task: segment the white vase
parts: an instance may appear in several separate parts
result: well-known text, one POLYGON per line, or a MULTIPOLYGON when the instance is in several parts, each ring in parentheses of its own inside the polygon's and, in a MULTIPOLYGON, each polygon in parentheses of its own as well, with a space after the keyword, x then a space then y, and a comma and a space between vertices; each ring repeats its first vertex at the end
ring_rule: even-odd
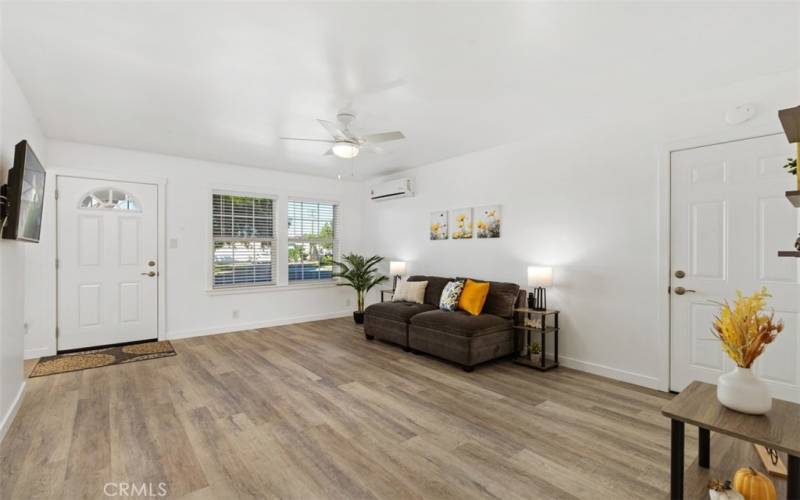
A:
POLYGON ((717 396, 720 403, 730 409, 747 414, 760 415, 767 413, 772 408, 772 401, 767 384, 756 376, 751 369, 737 366, 734 370, 719 377, 717 388, 717 396))

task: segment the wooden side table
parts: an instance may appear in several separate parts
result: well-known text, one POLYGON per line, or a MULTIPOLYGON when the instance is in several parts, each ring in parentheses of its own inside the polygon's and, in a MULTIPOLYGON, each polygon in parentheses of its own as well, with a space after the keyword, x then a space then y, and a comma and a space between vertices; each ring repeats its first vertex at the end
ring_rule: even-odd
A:
POLYGON ((514 328, 522 333, 522 349, 514 360, 515 363, 537 369, 542 371, 546 371, 559 366, 558 355, 559 310, 547 310, 541 311, 528 308, 514 308, 515 321, 514 328), (532 337, 534 333, 539 333, 542 353, 539 363, 532 361, 528 355, 532 337), (548 333, 552 333, 554 338, 554 354, 552 359, 546 356, 546 338, 548 333), (530 326, 529 320, 539 319, 540 327, 530 326), (553 319, 553 326, 547 326, 547 319, 551 315, 553 319))
POLYGON ((671 419, 671 467, 670 498, 674 500, 684 498, 684 432, 686 423, 697 426, 699 430, 698 466, 709 469, 710 463, 710 432, 713 431, 788 454, 787 499, 795 500, 800 499, 800 405, 777 399, 773 399, 773 407, 766 415, 758 416, 748 415, 730 410, 720 404, 716 396, 716 385, 694 381, 662 409, 662 414, 671 419))
POLYGON ((381 289, 380 292, 380 300, 381 302, 385 302, 384 294, 390 294, 392 297, 394 293, 394 290, 390 289, 381 289))

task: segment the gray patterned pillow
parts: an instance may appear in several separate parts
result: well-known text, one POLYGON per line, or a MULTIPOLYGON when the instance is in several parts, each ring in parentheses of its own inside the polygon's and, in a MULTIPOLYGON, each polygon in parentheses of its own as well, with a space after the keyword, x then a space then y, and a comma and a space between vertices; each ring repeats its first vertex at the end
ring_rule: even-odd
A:
POLYGON ((457 309, 458 302, 464 286, 464 282, 460 281, 450 281, 444 288, 441 297, 439 306, 441 310, 454 311, 457 309))

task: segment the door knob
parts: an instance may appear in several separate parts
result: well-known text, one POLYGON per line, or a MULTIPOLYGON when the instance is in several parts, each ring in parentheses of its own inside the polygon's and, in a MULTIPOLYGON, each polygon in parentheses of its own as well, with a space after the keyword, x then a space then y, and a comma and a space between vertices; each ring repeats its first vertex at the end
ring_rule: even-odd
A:
POLYGON ((149 271, 151 272, 147 272, 141 273, 141 275, 146 276, 152 277, 156 276, 157 273, 154 271, 149 271))
POLYGON ((680 295, 682 295, 686 293, 694 293, 697 291, 695 290, 687 289, 683 287, 679 286, 674 289, 675 294, 680 295))

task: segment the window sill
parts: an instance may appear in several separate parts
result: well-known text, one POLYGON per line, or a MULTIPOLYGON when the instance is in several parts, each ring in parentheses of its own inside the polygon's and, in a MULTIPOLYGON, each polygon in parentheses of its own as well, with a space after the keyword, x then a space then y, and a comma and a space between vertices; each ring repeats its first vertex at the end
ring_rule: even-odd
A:
POLYGON ((207 294, 212 296, 221 295, 236 295, 241 294, 264 293, 310 289, 318 289, 333 288, 337 287, 336 281, 318 281, 315 282, 267 285, 247 287, 238 287, 209 289, 205 290, 207 294))

